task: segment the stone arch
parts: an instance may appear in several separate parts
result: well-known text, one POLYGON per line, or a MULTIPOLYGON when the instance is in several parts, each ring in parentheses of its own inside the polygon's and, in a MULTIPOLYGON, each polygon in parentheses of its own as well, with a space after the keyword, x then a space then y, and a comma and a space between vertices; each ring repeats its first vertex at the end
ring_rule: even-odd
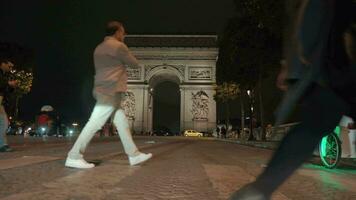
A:
POLYGON ((170 65, 161 65, 153 68, 147 72, 145 80, 149 83, 150 87, 154 87, 158 84, 165 81, 170 81, 175 83, 179 85, 183 82, 184 82, 184 73, 175 67, 170 65))
MULTIPOLYGON (((171 131, 176 133, 180 133, 181 109, 181 95, 179 90, 180 86, 184 81, 184 71, 177 67, 172 65, 160 65, 158 66, 153 66, 147 69, 146 74, 145 80, 148 84, 149 102, 149 107, 151 107, 151 113, 149 117, 150 125, 148 125, 154 129, 151 130, 157 131, 161 128, 158 127, 163 127, 163 125, 171 131), (172 106, 164 107, 165 104, 157 104, 157 100, 160 101, 162 100, 162 94, 159 88, 166 87, 161 84, 167 85, 166 81, 177 85, 177 89, 176 94, 178 94, 177 98, 172 98, 169 100, 172 106), (158 118, 161 114, 164 116, 170 116, 163 119, 158 118), (171 112, 173 115, 167 115, 166 111, 167 112, 171 112), (161 124, 163 121, 168 123, 161 124)), ((176 95, 171 94, 171 98, 176 95)), ((174 91, 168 90, 172 93, 174 91)))

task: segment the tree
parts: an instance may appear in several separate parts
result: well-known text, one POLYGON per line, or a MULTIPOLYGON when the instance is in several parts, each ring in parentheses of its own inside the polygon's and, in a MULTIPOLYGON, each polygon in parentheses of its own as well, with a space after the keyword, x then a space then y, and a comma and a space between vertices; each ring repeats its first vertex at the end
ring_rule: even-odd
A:
POLYGON ((231 82, 229 82, 231 83, 225 82, 221 84, 216 86, 215 88, 216 94, 215 92, 214 98, 216 101, 220 101, 225 104, 226 108, 225 122, 226 124, 227 129, 228 129, 229 123, 230 113, 230 109, 229 102, 237 98, 240 92, 239 85, 236 84, 231 82))
MULTIPOLYGON (((241 92, 240 98, 244 98, 246 90, 254 90, 258 88, 259 94, 258 94, 260 105, 261 126, 264 127, 263 112, 262 83, 262 79, 269 75, 271 71, 274 72, 279 66, 279 59, 281 55, 281 46, 282 26, 283 22, 282 18, 284 9, 282 0, 271 1, 253 0, 235 0, 236 10, 236 15, 229 20, 224 31, 220 37, 219 44, 219 55, 217 63, 217 81, 219 85, 223 81, 230 81, 239 84, 241 92)), ((244 117, 241 122, 243 126, 244 117)))
POLYGON ((32 69, 34 65, 34 56, 32 50, 21 46, 17 44, 11 43, 0 42, 0 56, 4 58, 8 59, 15 64, 15 69, 11 73, 11 79, 17 80, 18 84, 14 91, 9 95, 10 102, 6 103, 10 111, 9 114, 13 116, 17 121, 18 114, 18 110, 19 100, 26 94, 30 92, 32 87, 33 77, 32 69))
POLYGON ((256 63, 251 62, 257 69, 257 77, 254 78, 250 87, 254 86, 258 91, 260 117, 262 132, 262 139, 265 139, 264 112, 262 91, 263 91, 262 79, 268 76, 279 69, 279 62, 281 55, 282 46, 281 44, 283 32, 282 30, 284 22, 282 19, 285 19, 284 14, 284 1, 280 0, 273 1, 251 0, 241 1, 240 2, 245 9, 248 17, 251 21, 251 25, 248 32, 255 37, 250 37, 249 46, 255 53, 257 59, 253 59, 256 63))
POLYGON ((12 94, 12 95, 15 100, 15 102, 14 107, 15 105, 14 116, 16 120, 18 117, 18 107, 20 98, 24 95, 29 93, 31 91, 33 79, 33 75, 31 71, 19 70, 21 71, 13 71, 12 74, 12 78, 15 80, 17 80, 17 86, 12 94))

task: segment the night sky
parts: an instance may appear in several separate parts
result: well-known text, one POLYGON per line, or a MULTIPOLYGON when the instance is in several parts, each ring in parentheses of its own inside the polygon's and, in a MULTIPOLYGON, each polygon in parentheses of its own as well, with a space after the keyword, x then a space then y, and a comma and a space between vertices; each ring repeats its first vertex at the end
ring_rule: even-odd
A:
POLYGON ((32 92, 21 100, 20 117, 32 120, 42 105, 51 104, 66 120, 86 120, 92 108, 94 101, 91 95, 94 69, 92 59, 93 48, 103 39, 104 28, 107 21, 114 19, 124 22, 128 34, 217 34, 222 31, 228 18, 235 12, 233 0, 224 1, 190 0, 135 0, 117 1, 106 0, 99 1, 77 0, 73 1, 65 0, 0 0, 0 42, 7 42, 14 43, 32 50, 35 56, 35 66, 34 70, 35 78, 32 92))

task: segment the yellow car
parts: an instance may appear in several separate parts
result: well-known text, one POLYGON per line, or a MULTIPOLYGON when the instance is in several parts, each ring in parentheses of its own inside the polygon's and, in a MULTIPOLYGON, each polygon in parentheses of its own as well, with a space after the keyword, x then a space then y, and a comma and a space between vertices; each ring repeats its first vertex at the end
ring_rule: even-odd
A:
POLYGON ((203 133, 195 131, 196 130, 187 130, 184 132, 184 136, 186 137, 190 136, 195 137, 202 137, 203 135, 203 133))

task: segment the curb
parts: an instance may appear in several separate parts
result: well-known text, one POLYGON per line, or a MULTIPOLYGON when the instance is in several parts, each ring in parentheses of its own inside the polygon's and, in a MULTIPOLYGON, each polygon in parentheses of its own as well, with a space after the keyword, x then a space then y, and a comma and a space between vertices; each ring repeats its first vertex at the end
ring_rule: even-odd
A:
POLYGON ((227 139, 221 139, 217 138, 214 140, 225 142, 234 143, 247 146, 261 148, 267 149, 274 150, 279 146, 280 141, 246 141, 237 140, 227 139))
MULTIPOLYGON (((264 142, 256 141, 245 141, 226 139, 221 139, 217 138, 214 140, 225 142, 233 143, 241 145, 259 148, 267 149, 272 150, 276 150, 279 145, 280 142, 278 141, 268 141, 264 142)), ((345 166, 355 167, 356 169, 356 159, 345 159, 345 158, 340 160, 340 164, 344 165, 345 166)), ((313 158, 319 159, 319 155, 314 155, 313 158)), ((343 168, 339 166, 340 170, 341 169, 343 168)))

